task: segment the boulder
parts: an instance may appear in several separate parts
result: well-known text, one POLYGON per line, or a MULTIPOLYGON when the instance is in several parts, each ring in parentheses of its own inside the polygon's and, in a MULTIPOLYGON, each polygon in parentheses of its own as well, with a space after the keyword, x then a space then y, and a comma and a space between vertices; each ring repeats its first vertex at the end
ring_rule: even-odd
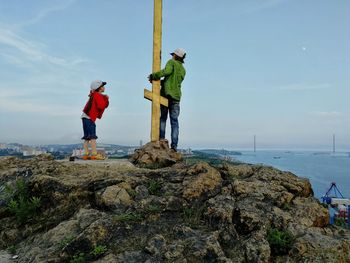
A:
POLYGON ((202 162, 195 165, 188 170, 187 174, 189 175, 184 178, 183 184, 183 197, 188 200, 192 200, 200 197, 205 194, 209 195, 215 193, 221 185, 222 181, 221 175, 220 175, 219 171, 212 167, 207 163, 202 162))
POLYGON ((169 148, 168 140, 161 140, 154 142, 150 142, 145 145, 140 149, 137 149, 130 159, 131 162, 138 166, 148 168, 161 168, 171 166, 178 162, 182 160, 182 155, 174 150, 169 148))
POLYGON ((107 187, 101 194, 98 198, 98 203, 99 203, 112 209, 112 210, 121 207, 126 207, 130 205, 131 205, 132 201, 131 197, 125 189, 117 185, 114 185, 107 187))

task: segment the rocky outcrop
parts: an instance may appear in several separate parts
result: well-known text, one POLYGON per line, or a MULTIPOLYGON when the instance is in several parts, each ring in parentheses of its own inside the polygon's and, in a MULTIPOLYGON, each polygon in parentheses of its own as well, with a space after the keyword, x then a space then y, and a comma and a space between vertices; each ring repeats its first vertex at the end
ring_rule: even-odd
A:
POLYGON ((58 162, 46 155, 34 159, 22 160, 14 158, 0 158, 0 262, 11 262, 12 255, 18 255, 16 262, 190 262, 296 262, 350 262, 350 234, 348 230, 328 225, 328 211, 314 197, 309 181, 287 172, 282 172, 270 167, 243 164, 237 165, 230 164, 214 167, 204 162, 188 165, 179 163, 171 167, 159 169, 144 169, 114 160, 103 162, 58 162), (17 179, 23 179, 27 187, 29 201, 34 197, 42 200, 39 209, 30 216, 20 220, 8 208, 10 197, 15 198, 16 191, 5 191, 5 184, 7 189, 15 189, 17 179), (284 243, 277 243, 284 235, 290 238, 284 243))
POLYGON ((145 145, 140 149, 137 149, 130 159, 131 162, 140 167, 151 168, 161 168, 171 166, 178 162, 182 160, 182 155, 174 150, 169 148, 169 144, 166 139, 162 139, 162 140, 154 142, 150 142, 145 145))
POLYGON ((183 184, 183 197, 190 201, 198 198, 205 194, 210 195, 215 195, 220 191, 222 180, 221 176, 218 170, 217 170, 206 163, 199 163, 192 167, 187 171, 188 176, 184 179, 183 184))

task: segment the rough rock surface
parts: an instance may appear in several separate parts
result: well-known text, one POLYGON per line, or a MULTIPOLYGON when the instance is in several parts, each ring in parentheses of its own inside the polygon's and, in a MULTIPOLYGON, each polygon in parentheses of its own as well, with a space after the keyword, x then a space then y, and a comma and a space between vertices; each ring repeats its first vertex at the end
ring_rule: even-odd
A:
POLYGON ((156 142, 150 142, 145 145, 140 149, 137 149, 130 159, 131 162, 140 167, 149 168, 161 168, 171 166, 178 162, 182 160, 182 155, 169 148, 168 140, 164 139, 156 142))
POLYGON ((33 159, 21 160, 14 158, 0 158, 0 262, 14 262, 10 258, 14 255, 19 255, 15 262, 112 262, 174 262, 178 263, 195 262, 290 262, 328 262, 341 263, 350 262, 350 234, 348 230, 328 225, 328 211, 313 196, 313 192, 309 181, 287 172, 282 172, 270 167, 240 164, 229 164, 213 167, 203 161, 192 165, 180 164, 166 168, 152 170, 110 162, 58 162, 47 156, 41 156, 33 159), (39 213, 21 223, 7 208, 8 200, 4 185, 11 185, 21 177, 27 182, 30 196, 42 199, 39 213), (282 253, 276 253, 268 238, 269 228, 291 233, 294 239, 290 247, 282 253))

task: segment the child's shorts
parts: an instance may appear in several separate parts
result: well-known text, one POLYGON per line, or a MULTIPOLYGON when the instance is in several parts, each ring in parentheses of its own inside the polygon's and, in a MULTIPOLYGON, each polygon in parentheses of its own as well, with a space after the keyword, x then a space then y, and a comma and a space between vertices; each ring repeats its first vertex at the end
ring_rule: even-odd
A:
POLYGON ((91 119, 83 118, 82 119, 84 135, 81 139, 86 140, 90 140, 99 138, 96 135, 96 125, 91 119))

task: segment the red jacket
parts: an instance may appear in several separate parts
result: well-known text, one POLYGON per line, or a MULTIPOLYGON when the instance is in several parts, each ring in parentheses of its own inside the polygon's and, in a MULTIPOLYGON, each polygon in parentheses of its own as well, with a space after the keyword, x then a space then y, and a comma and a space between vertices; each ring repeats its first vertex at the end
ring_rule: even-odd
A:
POLYGON ((100 120, 104 111, 108 106, 109 105, 109 101, 108 97, 98 92, 91 92, 89 101, 87 102, 83 110, 84 113, 88 115, 93 122, 98 118, 100 120))

